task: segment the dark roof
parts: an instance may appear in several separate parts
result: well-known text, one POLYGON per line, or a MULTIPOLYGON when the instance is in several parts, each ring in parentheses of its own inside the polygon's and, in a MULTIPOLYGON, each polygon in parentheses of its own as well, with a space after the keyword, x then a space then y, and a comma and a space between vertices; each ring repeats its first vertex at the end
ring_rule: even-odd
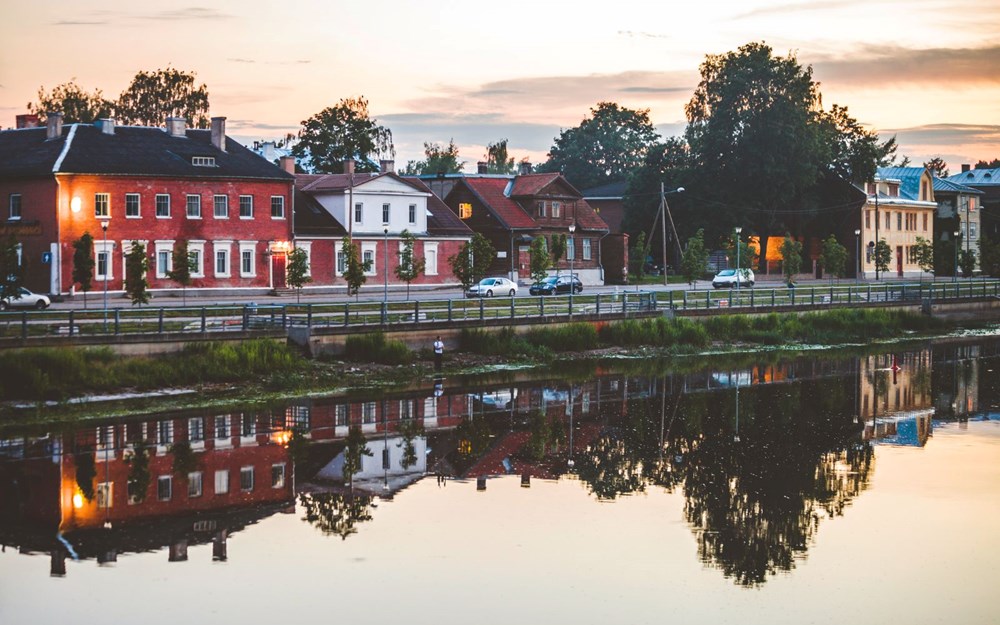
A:
POLYGON ((933 189, 935 193, 959 193, 967 195, 983 195, 984 192, 948 179, 935 177, 933 180, 933 189))
POLYGON ((581 191, 584 198, 622 198, 625 194, 627 185, 627 181, 619 181, 591 188, 581 191))
POLYGON ((404 176, 404 180, 430 195, 427 199, 427 208, 428 212, 427 221, 428 235, 448 235, 471 236, 472 231, 437 195, 432 193, 425 183, 418 178, 404 176))
POLYGON ((51 140, 46 139, 47 128, 22 129, 0 132, 0 177, 44 176, 56 173, 105 174, 201 178, 252 178, 292 181, 292 176, 227 136, 225 153, 211 144, 211 131, 188 129, 185 137, 172 137, 162 128, 126 126, 116 126, 113 134, 104 134, 96 126, 88 124, 65 125, 61 137, 51 140), (215 166, 197 166, 192 164, 192 157, 214 157, 215 166))
POLYGON ((341 223, 336 219, 312 196, 297 187, 294 191, 294 205, 293 226, 295 235, 342 237, 347 235, 347 231, 341 223))
MULTIPOLYGON (((357 188, 365 184, 382 177, 389 177, 416 187, 413 183, 416 178, 405 178, 395 173, 388 172, 384 173, 356 173, 352 175, 344 174, 316 174, 296 175, 296 185, 308 192, 337 192, 346 190, 350 187, 357 188)), ((431 193, 425 186, 421 185, 420 190, 431 193)))

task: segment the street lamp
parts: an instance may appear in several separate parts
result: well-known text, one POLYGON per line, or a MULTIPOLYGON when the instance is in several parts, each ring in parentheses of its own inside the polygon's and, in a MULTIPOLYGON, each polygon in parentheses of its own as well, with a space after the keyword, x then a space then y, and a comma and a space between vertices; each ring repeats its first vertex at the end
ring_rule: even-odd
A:
POLYGON ((388 234, 388 227, 384 227, 384 293, 382 311, 382 320, 384 324, 387 319, 388 284, 388 267, 389 263, 388 234))
POLYGON ((661 181, 661 218, 663 266, 663 272, 664 286, 668 286, 668 277, 666 269, 667 254, 666 251, 667 247, 666 238, 666 219, 669 218, 678 249, 681 256, 683 255, 677 233, 666 198, 667 194, 681 193, 686 190, 681 186, 676 189, 668 192, 664 190, 664 185, 661 181))
POLYGON ((103 250, 104 260, 103 283, 104 332, 107 332, 108 314, 108 286, 110 263, 110 256, 107 245, 107 232, 109 223, 106 219, 101 225, 103 232, 103 250))
POLYGON ((575 289, 575 277, 573 271, 575 255, 575 239, 574 235, 576 228, 576 224, 575 221, 568 226, 569 235, 570 233, 569 244, 570 276, 569 309, 569 315, 572 319, 573 311, 573 297, 575 289))
POLYGON ((958 269, 958 250, 960 243, 959 238, 961 234, 961 230, 957 230, 953 232, 954 238, 954 272, 953 281, 957 283, 958 269))
POLYGON ((856 241, 855 255, 856 259, 856 281, 862 275, 861 269, 860 244, 860 237, 861 229, 855 229, 856 241))
POLYGON ((742 231, 742 227, 736 226, 734 230, 736 235, 736 276, 737 302, 739 298, 739 292, 742 275, 740 260, 740 252, 741 242, 740 235, 742 231))

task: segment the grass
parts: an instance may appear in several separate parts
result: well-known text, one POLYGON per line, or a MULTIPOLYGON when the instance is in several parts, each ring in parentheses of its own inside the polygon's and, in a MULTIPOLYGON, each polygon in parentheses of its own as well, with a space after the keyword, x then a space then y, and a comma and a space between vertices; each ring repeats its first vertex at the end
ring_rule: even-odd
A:
POLYGON ((831 311, 798 315, 785 315, 773 314, 757 317, 734 315, 715 317, 706 320, 705 327, 709 335, 716 341, 738 341, 774 345, 796 342, 819 344, 831 344, 893 337, 910 332, 927 332, 947 327, 947 323, 934 318, 901 311, 874 309, 841 309, 831 311))
POLYGON ((381 332, 358 335, 352 335, 347 338, 345 345, 344 359, 359 362, 372 362, 390 365, 398 365, 409 364, 414 359, 414 354, 402 341, 394 340, 386 340, 385 335, 381 332))

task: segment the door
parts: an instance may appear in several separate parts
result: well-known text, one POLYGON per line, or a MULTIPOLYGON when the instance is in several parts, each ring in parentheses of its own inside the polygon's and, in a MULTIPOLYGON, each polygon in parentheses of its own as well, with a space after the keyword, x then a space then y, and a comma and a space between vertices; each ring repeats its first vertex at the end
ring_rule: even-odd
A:
POLYGON ((903 276, 903 246, 897 246, 896 254, 897 274, 899 277, 903 276))
POLYGON ((272 254, 272 273, 273 289, 283 289, 287 287, 286 278, 286 256, 283 254, 272 254))

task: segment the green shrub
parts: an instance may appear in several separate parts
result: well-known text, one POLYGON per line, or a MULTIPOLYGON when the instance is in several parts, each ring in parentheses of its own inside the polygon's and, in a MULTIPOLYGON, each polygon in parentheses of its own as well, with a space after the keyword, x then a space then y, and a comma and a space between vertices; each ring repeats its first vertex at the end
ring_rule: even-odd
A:
POLYGON ((350 336, 346 339, 344 357, 348 360, 358 362, 372 362, 391 365, 409 364, 413 359, 413 353, 402 341, 394 340, 386 340, 385 335, 380 332, 350 336))
POLYGON ((583 351, 597 348, 599 342, 597 330, 591 325, 584 323, 577 323, 557 327, 534 329, 527 333, 525 338, 529 344, 544 347, 556 352, 569 351, 583 351))

